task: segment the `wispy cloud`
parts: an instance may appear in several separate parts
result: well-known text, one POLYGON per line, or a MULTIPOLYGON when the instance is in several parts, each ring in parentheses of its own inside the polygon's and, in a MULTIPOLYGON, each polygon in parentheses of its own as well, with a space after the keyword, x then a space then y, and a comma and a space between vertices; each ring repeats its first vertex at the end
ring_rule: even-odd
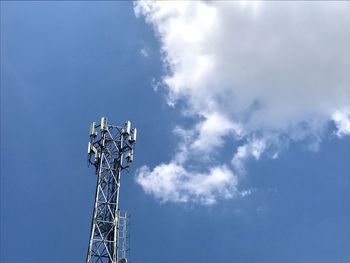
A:
POLYGON ((238 190, 239 177, 245 173, 246 161, 250 158, 258 160, 264 153, 275 159, 290 141, 304 142, 312 150, 318 150, 328 124, 333 121, 336 128, 335 133, 340 137, 350 133, 349 54, 350 10, 348 2, 203 2, 192 1, 186 2, 140 1, 135 3, 134 9, 136 16, 145 18, 146 22, 153 26, 161 45, 164 62, 168 74, 163 77, 162 81, 168 92, 168 103, 172 106, 185 102, 185 114, 196 120, 191 128, 176 127, 175 131, 180 138, 178 148, 172 160, 152 168, 144 167, 138 171, 137 181, 146 191, 163 201, 183 202, 192 201, 208 204, 214 203, 217 199, 241 196, 244 190, 238 190), (237 146, 232 146, 230 163, 214 154, 233 140, 237 146))
POLYGON ((149 53, 147 52, 146 48, 142 48, 140 51, 140 55, 145 58, 148 58, 149 57, 149 53))

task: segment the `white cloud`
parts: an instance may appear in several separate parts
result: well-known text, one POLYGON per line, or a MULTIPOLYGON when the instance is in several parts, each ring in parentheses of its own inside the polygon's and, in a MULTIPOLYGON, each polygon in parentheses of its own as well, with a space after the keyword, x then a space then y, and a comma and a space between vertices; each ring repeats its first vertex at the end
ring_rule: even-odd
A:
POLYGON ((246 189, 248 190, 244 190, 240 192, 240 196, 242 197, 246 197, 250 195, 254 192, 254 189, 246 189))
POLYGON ((337 128, 336 134, 338 137, 342 137, 345 135, 349 135, 350 133, 350 107, 347 107, 337 111, 332 115, 332 119, 333 119, 337 128))
POLYGON ((213 112, 212 114, 204 116, 204 120, 199 122, 194 128, 197 133, 196 137, 192 143, 190 148, 195 151, 206 152, 211 152, 215 148, 220 146, 224 143, 223 136, 230 134, 240 137, 243 132, 239 124, 236 124, 227 119, 224 115, 213 112))
POLYGON ((205 173, 200 173, 186 170, 184 167, 175 163, 170 163, 166 164, 160 164, 151 171, 145 165, 138 170, 137 182, 144 188, 145 192, 150 193, 163 202, 169 201, 178 202, 185 202, 192 201, 199 202, 203 204, 211 204, 215 203, 218 197, 225 199, 233 197, 237 192, 236 186, 237 184, 237 177, 225 166, 218 166, 210 168, 209 172, 205 173))
POLYGON ((140 55, 145 58, 148 58, 149 56, 148 52, 147 52, 146 48, 142 48, 140 51, 140 55))
MULTIPOLYGON (((272 158, 277 158, 280 151, 291 141, 299 141, 305 143, 310 150, 318 150, 328 124, 333 121, 337 129, 335 133, 340 137, 350 133, 350 96, 349 85, 350 51, 349 2, 253 2, 249 1, 213 2, 182 1, 178 2, 147 1, 135 3, 135 15, 144 17, 148 23, 152 25, 160 42, 165 66, 168 70, 162 81, 167 88, 169 105, 175 106, 179 103, 187 105, 184 114, 197 120, 191 128, 176 127, 176 133, 181 137, 177 152, 168 164, 162 164, 152 169, 144 168, 139 171, 138 181, 146 191, 165 201, 183 202, 191 200, 200 201, 204 193, 199 194, 194 186, 200 177, 202 181, 211 176, 219 176, 214 172, 201 173, 188 171, 212 171, 213 167, 225 167, 225 171, 229 171, 229 166, 216 155, 217 151, 233 140, 240 145, 236 148, 232 145, 232 169, 238 172, 245 172, 245 163, 248 158, 259 159, 265 152, 272 158), (153 187, 147 187, 156 181, 161 185, 171 179, 171 191, 158 191, 153 187), (186 178, 192 187, 183 187, 177 178, 186 178), (167 176, 176 175, 170 179, 159 173, 165 169, 167 176)), ((236 181, 233 188, 228 184, 213 184, 212 188, 204 187, 198 183, 198 188, 207 189, 212 200, 224 197, 218 192, 235 191, 236 181)))
POLYGON ((248 158, 252 157, 256 160, 260 160, 259 159, 261 155, 265 150, 266 146, 265 140, 253 139, 243 145, 238 147, 236 152, 232 160, 232 163, 235 169, 242 175, 245 171, 245 162, 248 158))

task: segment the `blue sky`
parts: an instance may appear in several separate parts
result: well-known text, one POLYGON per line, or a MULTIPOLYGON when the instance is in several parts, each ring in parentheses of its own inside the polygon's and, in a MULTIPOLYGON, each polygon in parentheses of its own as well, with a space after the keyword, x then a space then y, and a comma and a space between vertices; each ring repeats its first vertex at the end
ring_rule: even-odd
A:
MULTIPOLYGON (((155 263, 238 262, 350 262, 350 166, 350 137, 344 132, 339 136, 340 127, 334 114, 329 117, 327 109, 311 104, 313 111, 303 106, 313 100, 321 101, 334 95, 327 85, 337 80, 343 80, 333 102, 339 108, 350 105, 349 79, 331 72, 324 76, 320 74, 324 69, 309 63, 305 67, 316 66, 315 73, 310 70, 310 79, 300 78, 300 104, 285 104, 286 108, 301 108, 296 117, 288 109, 275 118, 271 114, 279 104, 269 96, 249 98, 241 93, 258 82, 260 77, 249 83, 243 76, 235 85, 243 85, 245 89, 223 90, 238 97, 233 106, 222 98, 222 107, 203 108, 203 102, 222 93, 206 93, 203 82, 211 83, 210 90, 219 90, 228 83, 214 81, 209 73, 204 80, 192 80, 193 76, 207 72, 193 72, 184 65, 193 65, 197 49, 181 35, 172 43, 172 31, 168 24, 162 24, 156 12, 142 10, 136 18, 132 2, 21 2, 1 1, 1 263, 57 263, 84 262, 88 243, 96 178, 91 167, 87 167, 86 154, 89 124, 106 115, 110 122, 118 124, 130 119, 139 132, 132 172, 122 177, 121 208, 132 213, 131 236, 131 262, 155 263), (211 118, 223 120, 217 141, 212 145, 203 134, 203 128, 211 118), (162 181, 160 191, 152 182, 173 174, 179 175, 180 181, 172 181, 170 186, 162 181), (249 115, 238 100, 253 100, 258 115, 249 115), (286 116, 303 125, 276 125, 274 121, 286 116), (304 87, 308 82, 325 84, 316 95, 304 87), (211 177, 214 186, 194 182, 211 177), (189 84, 186 88, 176 83, 179 78, 189 84), (262 120, 257 127, 253 125, 254 116, 262 120), (264 111, 258 111, 268 102, 274 102, 264 111), (217 174, 230 181, 215 181, 217 174), (179 60, 178 66, 163 61, 179 60), (252 122, 244 121, 245 114, 251 116, 252 122), (212 150, 205 152, 200 145, 206 145, 212 150), (191 144, 184 138, 203 143, 191 144), (215 167, 221 169, 219 173, 211 172, 215 167), (181 161, 182 156, 193 162, 181 161), (235 125, 244 131, 240 135, 235 125), (143 18, 149 15, 148 24, 143 18), (321 80, 311 79, 318 75, 321 80), (227 115, 220 115, 224 109, 227 115)), ((331 63, 339 55, 335 44, 323 41, 314 50, 329 50, 331 63)), ((288 67, 280 74, 288 80, 271 78, 264 85, 289 83, 290 73, 288 67)), ((233 57, 226 55, 228 62, 218 64, 218 78, 225 80, 225 70, 233 57)), ((228 16, 217 6, 216 17, 221 17, 223 30, 228 16)), ((341 28, 331 37, 348 38, 346 28, 341 28)), ((304 64, 297 60, 290 62, 293 75, 298 65, 303 71, 304 64)), ((210 46, 211 53, 218 62, 221 56, 212 42, 210 46)), ((262 23, 258 29, 272 36, 270 25, 262 23)), ((202 29, 203 36, 223 37, 202 29)), ((261 62, 263 57, 256 46, 256 61, 261 62)), ((348 65, 348 48, 343 55, 344 65, 348 65)), ((330 23, 321 28, 334 28, 331 14, 330 23)), ((247 20, 243 19, 233 23, 245 26, 247 20)), ((317 52, 309 56, 319 64, 317 52)), ((301 20, 300 24, 313 25, 311 20, 301 20)), ((284 58, 286 50, 274 49, 284 58)), ((276 29, 283 42, 283 29, 276 29)), ((310 9, 321 15, 323 9, 310 9)), ((247 51, 235 46, 241 55, 247 51)), ((241 35, 242 42, 251 39, 241 35)), ((272 22, 279 18, 272 13, 272 22)), ((278 99, 286 94, 277 92, 278 99)), ((287 28, 288 20, 281 22, 287 28)), ((253 72, 247 76, 259 76, 253 72)))

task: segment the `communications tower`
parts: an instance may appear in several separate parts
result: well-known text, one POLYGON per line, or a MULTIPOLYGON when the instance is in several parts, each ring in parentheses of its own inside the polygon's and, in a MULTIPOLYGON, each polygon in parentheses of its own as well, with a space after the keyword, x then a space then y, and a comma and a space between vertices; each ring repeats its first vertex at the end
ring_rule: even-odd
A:
POLYGON ((126 121, 125 126, 117 126, 108 124, 106 118, 102 116, 100 124, 92 123, 90 129, 90 141, 88 147, 88 161, 96 168, 95 172, 97 176, 97 183, 95 197, 95 202, 91 227, 91 232, 87 256, 86 263, 126 263, 128 259, 127 256, 127 225, 128 217, 127 213, 119 211, 119 195, 121 174, 128 169, 133 159, 137 132, 136 128, 132 128, 130 121, 126 121))

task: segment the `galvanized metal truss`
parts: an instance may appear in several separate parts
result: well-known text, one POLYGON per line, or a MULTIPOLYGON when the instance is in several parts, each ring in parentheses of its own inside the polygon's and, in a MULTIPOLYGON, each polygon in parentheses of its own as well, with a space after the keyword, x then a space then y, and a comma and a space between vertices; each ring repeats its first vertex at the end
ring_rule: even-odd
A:
POLYGON ((91 232, 89 246, 86 261, 86 263, 110 263, 127 262, 127 229, 127 214, 120 214, 119 209, 119 200, 120 178, 123 171, 128 170, 129 166, 133 159, 137 131, 136 128, 131 128, 131 124, 128 120, 123 127, 111 125, 107 124, 107 118, 101 117, 101 124, 97 125, 95 122, 91 124, 90 133, 90 140, 88 148, 88 162, 96 167, 97 183, 95 197, 95 203, 91 228, 91 232), (122 225, 122 229, 118 228, 122 225))
POLYGON ((119 236, 118 245, 119 243, 118 250, 118 254, 120 258, 120 263, 125 263, 122 260, 124 259, 130 261, 130 257, 129 252, 130 251, 129 244, 130 236, 129 234, 130 216, 127 211, 119 211, 119 236))

